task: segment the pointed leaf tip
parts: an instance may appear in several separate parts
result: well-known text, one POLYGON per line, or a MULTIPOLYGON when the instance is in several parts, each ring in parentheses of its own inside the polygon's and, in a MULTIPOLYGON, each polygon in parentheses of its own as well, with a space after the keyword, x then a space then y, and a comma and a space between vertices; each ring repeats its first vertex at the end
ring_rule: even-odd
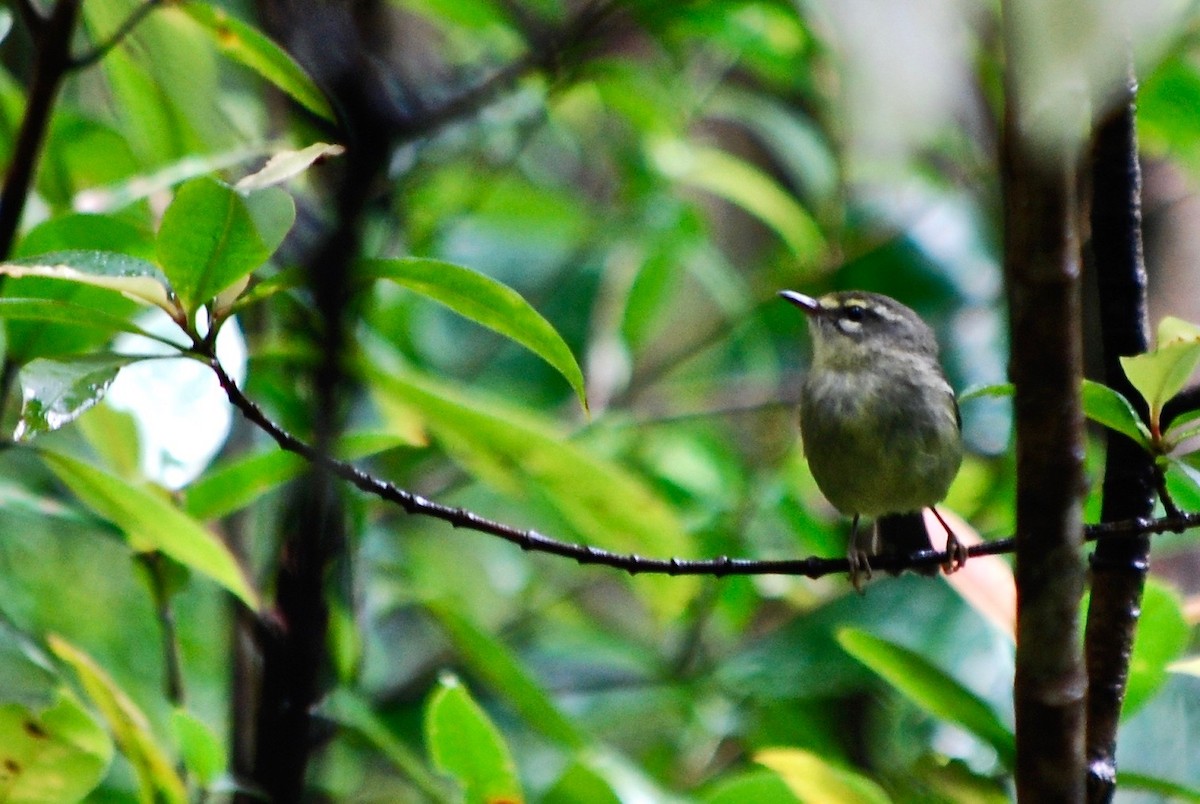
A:
POLYGON ((515 341, 538 356, 555 369, 569 382, 585 412, 588 408, 583 374, 570 348, 550 323, 513 289, 473 269, 438 260, 413 258, 366 261, 361 269, 366 278, 388 280, 421 294, 465 317, 515 341))

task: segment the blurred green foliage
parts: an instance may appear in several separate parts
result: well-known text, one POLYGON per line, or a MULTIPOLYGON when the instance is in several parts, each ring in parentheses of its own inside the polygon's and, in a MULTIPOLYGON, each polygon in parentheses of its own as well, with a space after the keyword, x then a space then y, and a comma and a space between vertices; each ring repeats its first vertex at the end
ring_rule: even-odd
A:
MULTIPOLYGON (((898 119, 885 153, 864 153, 854 137, 851 97, 860 85, 826 4, 763 0, 629 1, 592 49, 566 54, 554 73, 531 70, 483 108, 396 150, 381 199, 367 211, 351 338, 356 388, 339 454, 407 490, 562 539, 651 556, 776 558, 842 554, 847 526, 821 498, 801 456, 792 409, 808 343, 801 319, 774 293, 860 287, 892 294, 921 312, 938 331, 948 375, 958 390, 1005 379, 995 142, 997 54, 987 19, 963 15, 971 46, 943 41, 936 26, 906 46, 958 53, 963 91, 935 104, 909 84, 920 128, 898 119)), ((340 156, 316 135, 333 112, 311 78, 258 28, 247 3, 159 7, 96 65, 72 74, 56 111, 22 229, 4 289, 6 365, 25 364, 26 428, 37 426, 39 449, 0 452, 0 758, 0 800, 122 802, 231 794, 234 594, 269 601, 287 487, 304 465, 240 419, 215 461, 206 455, 182 489, 166 484, 145 457, 157 449, 141 420, 98 400, 127 359, 110 355, 114 334, 144 327, 187 348, 190 313, 207 304, 218 320, 236 310, 250 360, 244 388, 282 426, 300 430, 311 399, 299 379, 312 364, 311 306, 296 269, 315 224, 333 215, 327 178, 340 156), (236 183, 279 152, 296 167, 272 178, 251 192, 236 183), (160 307, 176 318, 167 336, 145 314, 160 307), (173 645, 185 696, 168 693, 173 645), (140 553, 162 551, 156 575, 140 553)), ((859 597, 844 579, 635 577, 533 553, 348 492, 349 555, 330 576, 330 692, 319 713, 338 727, 313 756, 310 786, 336 801, 903 801, 1001 801, 1009 795, 1013 639, 1003 622, 1012 573, 1003 559, 977 559, 989 571, 955 581, 880 577, 859 597)), ((1177 593, 1156 582, 1147 598, 1121 749, 1130 787, 1200 796, 1195 675, 1172 666, 1195 642, 1177 593)), ((406 78, 414 95, 448 97, 548 42, 580 9, 568 0, 395 0, 386 10, 396 29, 429 41, 406 78)), ((1139 119, 1148 153, 1196 175, 1200 120, 1200 57, 1190 23, 1146 69, 1139 119)), ((982 396, 963 405, 970 455, 946 504, 985 538, 1012 534, 1013 466, 1006 401, 982 396)), ((0 51, 0 154, 10 155, 25 103, 31 42, 18 20, 0 51)), ((104 41, 135 7, 135 0, 87 0, 79 45, 104 41)), ((1183 505, 1200 497, 1183 469, 1168 478, 1183 505)), ((20 414, 9 398, 3 423, 12 433, 20 414)), ((1096 445, 1088 468, 1097 480, 1103 465, 1096 445)))

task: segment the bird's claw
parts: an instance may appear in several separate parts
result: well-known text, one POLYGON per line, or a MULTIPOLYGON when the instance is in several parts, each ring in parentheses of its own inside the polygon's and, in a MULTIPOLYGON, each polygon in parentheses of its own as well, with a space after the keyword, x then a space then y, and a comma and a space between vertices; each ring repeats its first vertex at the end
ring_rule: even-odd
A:
POLYGON ((935 507, 930 507, 930 510, 946 532, 946 560, 941 566, 945 574, 953 574, 964 567, 969 557, 968 548, 958 539, 949 525, 935 507))
POLYGON ((947 530, 946 555, 946 560, 942 565, 943 572, 948 575, 958 571, 964 567, 969 557, 968 548, 951 531, 947 530))
POLYGON ((849 578, 854 588, 860 595, 864 593, 863 582, 871 580, 872 572, 869 561, 869 554, 865 551, 852 547, 847 554, 849 566, 849 578))

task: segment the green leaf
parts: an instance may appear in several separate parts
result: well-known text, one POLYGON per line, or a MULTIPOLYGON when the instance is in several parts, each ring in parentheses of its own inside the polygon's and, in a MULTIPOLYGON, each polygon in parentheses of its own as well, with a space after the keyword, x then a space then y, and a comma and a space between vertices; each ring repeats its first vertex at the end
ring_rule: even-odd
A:
POLYGON ((240 565, 224 543, 161 496, 141 487, 127 482, 68 456, 41 450, 40 457, 83 503, 126 533, 134 550, 141 552, 158 550, 195 571, 207 576, 227 589, 253 609, 258 609, 260 604, 240 565))
POLYGON ((269 491, 301 475, 308 464, 300 456, 277 449, 272 449, 266 452, 240 457, 230 464, 212 469, 200 476, 185 492, 184 511, 201 521, 220 518, 246 507, 269 491))
MULTIPOLYGON (((611 550, 661 556, 686 556, 694 549, 673 509, 638 478, 620 466, 568 441, 556 427, 528 412, 477 394, 469 395, 412 372, 369 365, 363 369, 372 382, 375 399, 386 419, 404 433, 416 418, 453 456, 478 478, 510 494, 524 493, 551 506, 586 542, 611 550)), ((665 619, 678 616, 699 585, 696 578, 677 578, 668 586, 644 577, 633 581, 643 592, 646 604, 665 619)))
POLYGON ((771 156, 786 178, 797 184, 810 203, 821 206, 835 202, 842 183, 838 159, 821 126, 802 109, 781 97, 749 92, 743 87, 734 88, 721 85, 714 89, 713 96, 705 111, 708 115, 718 118, 726 118, 754 133, 760 142, 770 149, 771 156))
POLYGON ((1015 757, 1014 737, 990 707, 981 699, 917 653, 858 629, 842 629, 837 636, 839 644, 850 654, 876 673, 912 702, 934 716, 960 726, 992 747, 1005 765, 1011 768, 1015 757))
MULTIPOLYGON (((205 33, 186 17, 177 3, 160 5, 152 14, 146 15, 118 46, 106 52, 96 71, 108 79, 109 86, 102 89, 109 118, 118 126, 143 164, 161 164, 188 153, 225 148, 246 137, 242 128, 231 121, 229 110, 222 104, 220 61, 214 47, 210 46, 205 33)), ((81 9, 89 40, 97 44, 113 37, 138 6, 141 0, 107 0, 103 3, 83 3, 81 9)))
MULTIPOLYGON (((552 787, 545 792, 540 800, 541 804, 576 804, 581 801, 590 804, 620 804, 621 798, 614 790, 612 785, 602 774, 579 758, 575 758, 559 776, 552 787)), ((742 801, 764 801, 761 799, 742 799, 742 801)))
POLYGON ((101 400, 120 369, 138 359, 130 356, 101 353, 81 356, 69 361, 58 361, 41 358, 33 360, 21 369, 18 376, 22 388, 23 404, 20 418, 14 437, 18 440, 30 439, 39 434, 53 431, 73 421, 101 400))
POLYGON ((965 390, 958 395, 958 401, 960 405, 973 399, 986 397, 997 398, 1012 397, 1015 393, 1015 385, 1011 383, 1000 383, 998 384, 976 386, 965 390))
POLYGON ((256 283, 238 297, 236 301, 232 306, 232 311, 237 311, 271 297, 279 293, 305 287, 306 279, 303 269, 299 267, 285 270, 256 283))
POLYGON ((1140 141, 1145 137, 1147 147, 1158 156, 1169 154, 1172 160, 1182 160, 1193 173, 1200 164, 1200 75, 1185 47, 1164 59, 1146 76, 1139 75, 1137 119, 1140 141))
POLYGON ((1200 466, 1196 465, 1200 456, 1196 452, 1184 456, 1168 455, 1159 457, 1160 465, 1165 467, 1168 492, 1177 505, 1184 510, 1200 510, 1200 466))
POLYGON ((1117 778, 1117 787, 1122 790, 1139 791, 1156 795, 1159 801, 1200 803, 1200 787, 1195 787, 1137 772, 1123 771, 1118 771, 1117 778))
POLYGON ((273 186, 285 182, 298 175, 318 161, 328 157, 343 155, 345 148, 341 145, 318 142, 299 150, 284 150, 273 154, 264 166, 254 173, 244 177, 235 184, 237 190, 244 192, 249 192, 273 186))
POLYGON ((705 804, 743 804, 747 802, 761 802, 761 804, 803 804, 779 774, 763 768, 758 769, 723 778, 700 799, 705 804))
POLYGON ((18 298, 0 298, 0 319, 31 321, 89 327, 114 333, 121 332, 135 334, 173 346, 179 346, 168 339, 152 334, 128 320, 92 307, 54 299, 18 298))
MULTIPOLYGON (((184 157, 152 171, 145 172, 117 182, 84 190, 78 193, 75 199, 76 207, 94 212, 110 212, 120 210, 134 203, 163 193, 188 180, 209 175, 219 171, 228 169, 269 152, 264 145, 239 146, 231 150, 184 157)), ((153 256, 153 241, 148 256, 153 256)))
POLYGON ((171 719, 172 725, 184 764, 192 775, 205 787, 210 787, 225 770, 226 765, 225 750, 221 743, 205 723, 185 709, 177 708, 172 711, 171 719))
POLYGON ((363 267, 365 277, 392 281, 430 298, 459 314, 515 341, 539 356, 560 373, 570 384, 585 409, 587 404, 583 375, 570 349, 555 329, 514 290, 472 269, 436 260, 410 258, 406 259, 367 261, 363 267))
POLYGON ((135 770, 144 800, 187 803, 187 794, 184 784, 174 770, 171 759, 162 751, 145 715, 121 688, 115 682, 90 656, 57 635, 51 635, 46 639, 52 651, 75 671, 82 687, 108 724, 120 749, 135 770))
POLYGON ((164 214, 157 239, 158 256, 165 272, 189 315, 222 291, 245 277, 269 257, 271 250, 263 240, 256 220, 243 197, 229 186, 210 178, 202 177, 182 184, 164 214))
POLYGON ((508 647, 444 604, 434 602, 426 605, 440 624, 456 650, 474 675, 485 681, 496 693, 504 697, 521 715, 529 726, 556 742, 579 750, 587 743, 583 735, 544 692, 542 687, 519 663, 508 647))
POLYGON ((1190 630, 1175 594, 1164 584, 1151 577, 1146 583, 1142 600, 1141 611, 1130 660, 1126 694, 1121 713, 1123 719, 1138 711, 1162 686, 1167 679, 1170 665, 1181 656, 1188 645, 1190 630))
POLYGON ((1200 408, 1181 413, 1175 416, 1164 436, 1169 450, 1183 442, 1200 434, 1200 408))
MULTIPOLYGON (((31 636, 23 632, 0 615, 0 704, 16 703, 32 710, 41 710, 51 705, 58 698, 61 686, 61 679, 51 660, 41 649, 31 636)), ((3 489, 4 498, 11 493, 11 489, 3 489)), ((8 510, 8 499, 3 499, 4 507, 8 510)), ((5 745, 4 740, 0 737, 0 746, 5 745)))
POLYGON ((83 800, 104 778, 113 756, 113 744, 108 734, 67 690, 59 690, 53 703, 42 710, 32 710, 15 703, 0 704, 0 776, 0 800, 8 804, 53 804, 83 800))
POLYGON ((458 780, 464 787, 467 804, 488 804, 494 802, 524 800, 512 756, 499 731, 455 676, 445 674, 441 679, 427 706, 425 717, 425 737, 432 761, 437 768, 458 780))
POLYGON ((1145 399, 1150 409, 1152 425, 1156 429, 1163 406, 1182 389, 1200 362, 1200 328, 1173 317, 1166 317, 1160 324, 1156 347, 1153 351, 1130 357, 1120 358, 1123 369, 1131 383, 1145 399))
POLYGON ((1200 341, 1200 326, 1173 316, 1166 316, 1160 321, 1156 336, 1156 349, 1178 344, 1191 344, 1200 341))
POLYGON ((652 159, 660 171, 667 177, 710 192, 745 210, 771 228, 789 248, 803 270, 812 270, 817 268, 825 248, 824 236, 813 217, 771 178, 756 167, 726 152, 713 148, 699 147, 676 139, 659 139, 650 148, 652 159))
POLYGON ((69 214, 56 217, 39 224, 22 238, 14 255, 19 260, 40 254, 78 250, 117 252, 148 261, 154 258, 152 233, 135 226, 122 219, 99 214, 69 214))
MULTIPOLYGON (((1151 449, 1151 434, 1127 399, 1107 386, 1085 379, 1082 385, 1082 402, 1085 415, 1100 424, 1128 436, 1146 449, 1151 449)), ((983 397, 1000 398, 1013 396, 1016 388, 1011 382, 973 387, 958 395, 959 404, 983 397)))
MULTIPOLYGON (((7 337, 7 356, 12 363, 20 365, 38 357, 66 358, 105 349, 118 332, 138 329, 132 322, 132 318, 144 309, 141 305, 112 290, 83 283, 38 277, 28 277, 10 281, 5 287, 8 297, 0 300, 0 318, 5 319, 3 329, 7 337)), ((155 338, 166 343, 168 338, 155 338)))
MULTIPOLYGON (((643 135, 666 137, 679 134, 685 124, 684 116, 673 95, 676 86, 654 63, 645 63, 624 58, 600 56, 580 65, 582 75, 588 83, 580 86, 596 92, 618 119, 622 119, 643 135)), ((564 92, 569 98, 570 89, 564 87, 564 92)))
POLYGON ((202 27, 224 54, 255 72, 316 115, 330 122, 337 120, 334 113, 322 92, 290 55, 257 29, 230 15, 223 9, 206 3, 190 2, 180 6, 183 12, 202 27))
POLYGON ((508 22, 497 3, 492 0, 397 0, 401 7, 426 16, 435 23, 455 25, 478 31, 495 26, 503 26, 508 22))
POLYGON ((842 804, 888 804, 891 800, 878 785, 866 777, 845 768, 839 767, 811 752, 799 749, 775 748, 758 751, 754 756, 754 761, 771 769, 782 779, 789 789, 800 801, 809 802, 827 801, 842 804))
POLYGON ((430 801, 447 802, 455 800, 449 789, 449 785, 436 777, 427 767, 419 755, 393 734, 383 720, 373 711, 368 703, 351 690, 342 687, 334 690, 322 703, 322 712, 341 725, 356 732, 409 779, 430 801))
POLYGON ((239 192, 243 192, 243 200, 254 222, 260 239, 269 256, 277 250, 295 222, 296 212, 294 200, 290 194, 278 187, 266 187, 249 191, 239 188, 239 192))
POLYGON ((1152 435, 1127 399, 1115 390, 1094 381, 1084 380, 1082 391, 1083 412, 1089 419, 1129 437, 1145 449, 1152 450, 1152 435))
POLYGON ((78 429, 96 456, 100 465, 120 477, 132 480, 142 480, 140 435, 135 417, 126 411, 116 409, 108 405, 102 404, 89 411, 89 415, 79 420, 78 429))
POLYGON ((162 271, 152 263, 119 253, 80 250, 56 252, 13 262, 0 264, 0 274, 17 278, 34 276, 69 281, 114 290, 135 301, 156 306, 170 313, 176 309, 171 299, 171 290, 162 271))

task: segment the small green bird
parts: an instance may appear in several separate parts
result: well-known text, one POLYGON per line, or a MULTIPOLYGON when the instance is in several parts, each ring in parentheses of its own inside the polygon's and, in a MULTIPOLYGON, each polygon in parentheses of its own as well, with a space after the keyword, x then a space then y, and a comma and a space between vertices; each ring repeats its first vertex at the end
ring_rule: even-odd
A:
POLYGON ((961 421, 955 396, 940 367, 936 340, 930 327, 910 308, 885 295, 859 291, 837 292, 814 298, 787 289, 778 294, 807 314, 814 354, 800 394, 800 420, 803 449, 818 487, 835 508, 853 519, 848 556, 853 586, 860 588, 860 573, 870 577, 869 557, 878 549, 901 556, 932 549, 921 512, 929 507, 947 531, 948 574, 963 566, 968 554, 936 509, 957 473, 962 459, 961 421), (859 517, 875 517, 875 537, 864 540, 859 531, 859 517))

